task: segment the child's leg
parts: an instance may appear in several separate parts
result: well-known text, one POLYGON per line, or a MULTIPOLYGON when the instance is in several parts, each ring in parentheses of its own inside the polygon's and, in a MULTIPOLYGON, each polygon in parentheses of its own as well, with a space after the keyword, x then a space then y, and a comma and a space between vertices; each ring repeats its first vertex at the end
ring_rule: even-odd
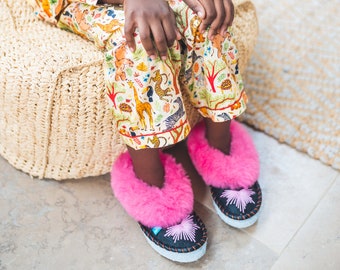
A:
POLYGON ((153 148, 148 149, 136 150, 128 146, 128 150, 133 163, 134 171, 137 178, 141 179, 150 185, 156 186, 158 187, 162 187, 164 182, 164 169, 162 164, 160 160, 159 149, 151 149, 153 148))
POLYGON ((178 60, 170 58, 164 62, 159 59, 153 60, 148 57, 137 36, 137 48, 135 53, 131 53, 127 48, 125 40, 122 36, 113 36, 109 39, 106 49, 105 75, 108 92, 112 106, 112 112, 116 120, 118 129, 124 142, 127 143, 136 176, 151 185, 162 187, 164 180, 164 171, 159 156, 159 150, 177 143, 186 137, 190 129, 187 119, 181 93, 178 87, 178 79, 175 74, 179 74, 180 65, 179 45, 174 46, 172 54, 177 54, 178 60))
POLYGON ((261 202, 261 190, 257 182, 259 171, 259 163, 257 153, 250 136, 240 125, 231 120, 240 115, 245 109, 246 97, 242 80, 237 68, 238 52, 233 41, 231 32, 225 37, 218 34, 210 41, 207 37, 207 33, 201 34, 198 30, 201 20, 181 2, 177 2, 173 5, 176 11, 180 30, 185 39, 187 49, 186 64, 183 79, 192 103, 206 120, 198 125, 192 130, 188 140, 188 151, 193 163, 205 182, 211 187, 211 192, 216 210, 220 217, 229 225, 240 228, 249 226, 256 222, 261 202))
POLYGON ((74 32, 79 35, 94 42, 100 48, 104 49, 105 61, 104 69, 107 89, 113 114, 116 120, 118 129, 127 145, 137 177, 151 185, 162 187, 164 180, 164 170, 159 157, 159 149, 176 143, 185 138, 188 133, 189 127, 186 117, 181 94, 178 88, 178 80, 175 76, 179 74, 180 63, 179 48, 178 43, 172 50, 174 56, 178 58, 164 62, 158 60, 152 61, 147 56, 140 42, 138 42, 135 55, 127 50, 123 35, 124 29, 124 11, 113 7, 98 7, 76 2, 70 4, 63 12, 58 22, 58 27, 74 32))
POLYGON ((189 93, 191 101, 205 119, 206 137, 211 146, 220 150, 225 154, 229 154, 230 142, 230 120, 240 115, 246 108, 246 97, 242 80, 237 68, 238 56, 238 52, 233 42, 231 32, 225 37, 220 35, 216 35, 213 40, 206 39, 207 33, 202 34, 198 31, 201 21, 197 15, 187 8, 184 2, 175 2, 172 6, 175 11, 177 16, 179 29, 184 37, 187 46, 186 63, 183 79, 183 85, 189 93))
POLYGON ((205 118, 206 135, 205 133, 205 135, 210 146, 219 150, 225 154, 229 154, 230 150, 231 135, 230 132, 230 121, 220 122, 215 122, 208 118, 205 118))
POLYGON ((148 241, 155 250, 164 256, 172 260, 184 262, 195 261, 204 255, 207 242, 206 229, 202 221, 193 212, 193 192, 191 186, 191 182, 182 166, 175 161, 170 155, 162 153, 161 149, 173 145, 186 138, 190 129, 187 119, 181 94, 178 87, 178 77, 181 61, 179 44, 175 44, 172 49, 171 56, 165 62, 159 59, 153 60, 148 58, 137 33, 136 38, 137 48, 135 53, 131 53, 127 48, 124 38, 117 36, 110 38, 106 47, 105 77, 114 115, 123 140, 128 146, 130 158, 124 154, 118 158, 113 167, 111 178, 112 186, 116 197, 131 216, 143 225, 141 227, 148 241), (181 228, 189 228, 191 233, 194 237, 188 238, 186 232, 181 233, 181 228))

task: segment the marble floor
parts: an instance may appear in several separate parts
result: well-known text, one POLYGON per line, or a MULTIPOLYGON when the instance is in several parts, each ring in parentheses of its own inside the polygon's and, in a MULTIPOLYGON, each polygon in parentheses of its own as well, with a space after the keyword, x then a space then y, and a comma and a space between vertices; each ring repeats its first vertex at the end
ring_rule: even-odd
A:
POLYGON ((242 230, 233 229, 224 224, 214 212, 207 190, 201 181, 195 181, 194 188, 196 199, 195 208, 206 224, 209 232, 209 241, 206 255, 196 263, 182 265, 168 261, 157 254, 148 246, 136 223, 124 211, 110 191, 109 175, 98 177, 60 182, 34 179, 10 166, 4 159, 0 158, 0 270, 11 269, 160 269, 292 269, 340 269, 340 172, 333 169, 259 132, 249 129, 259 151, 262 169, 259 182, 262 186, 264 201, 260 218, 255 226, 242 230))

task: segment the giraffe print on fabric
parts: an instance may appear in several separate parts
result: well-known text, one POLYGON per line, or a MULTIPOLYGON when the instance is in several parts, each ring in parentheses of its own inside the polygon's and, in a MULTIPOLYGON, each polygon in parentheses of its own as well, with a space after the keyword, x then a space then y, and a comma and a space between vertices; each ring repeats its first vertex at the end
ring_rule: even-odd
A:
POLYGON ((207 117, 216 122, 223 122, 237 117, 245 110, 247 100, 241 76, 238 71, 238 51, 233 40, 233 35, 231 28, 225 37, 218 34, 210 41, 205 34, 200 33, 199 28, 201 20, 183 1, 173 0, 168 2, 176 17, 177 26, 183 39, 176 42, 168 50, 168 58, 164 61, 160 58, 150 59, 143 46, 137 29, 135 33, 136 49, 133 53, 128 49, 124 35, 124 10, 120 7, 107 5, 103 6, 97 5, 95 0, 36 0, 39 7, 36 13, 42 18, 56 24, 61 28, 75 33, 84 38, 94 42, 97 47, 103 50, 105 81, 111 112, 124 142, 134 149, 155 148, 172 145, 186 138, 191 128, 188 121, 183 100, 182 93, 186 92, 192 105, 203 117, 207 117))

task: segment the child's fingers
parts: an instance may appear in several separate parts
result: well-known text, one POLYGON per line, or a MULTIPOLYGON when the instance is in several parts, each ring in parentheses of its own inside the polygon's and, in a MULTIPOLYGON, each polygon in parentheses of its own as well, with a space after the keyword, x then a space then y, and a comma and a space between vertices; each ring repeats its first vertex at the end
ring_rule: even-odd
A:
POLYGON ((204 19, 206 15, 206 12, 202 4, 197 0, 184 0, 184 1, 190 9, 194 11, 200 18, 204 19))
POLYGON ((171 47, 176 39, 180 39, 178 37, 179 32, 177 28, 176 23, 175 16, 173 12, 171 12, 170 20, 165 19, 162 23, 165 35, 166 35, 167 45, 169 47, 171 47))
MULTIPOLYGON (((167 40, 162 24, 158 23, 160 24, 151 24, 151 29, 154 42, 157 49, 161 58, 164 59, 166 59, 167 55, 167 48, 168 50, 167 40)), ((150 56, 153 55, 153 49, 149 48, 149 44, 144 44, 143 39, 142 41, 143 45, 147 52, 150 56)), ((149 40, 145 40, 148 42, 149 42, 149 40)))
POLYGON ((154 35, 154 32, 155 30, 150 29, 150 25, 146 23, 142 22, 138 24, 139 26, 138 31, 139 29, 139 34, 141 42, 145 50, 149 56, 153 59, 155 59, 157 54, 157 51, 154 44, 152 39, 152 35, 154 35))
POLYGON ((165 1, 144 0, 144 5, 137 0, 126 0, 125 3, 124 9, 126 21, 125 22, 125 36, 128 45, 133 52, 136 48, 134 32, 137 28, 140 40, 147 54, 154 60, 158 54, 163 59, 167 58, 168 47, 173 45, 176 38, 181 39, 179 32, 176 27, 176 20, 173 11, 165 1))
POLYGON ((226 9, 226 14, 225 19, 221 27, 220 31, 221 35, 224 35, 227 31, 229 26, 230 27, 232 25, 234 17, 234 6, 232 2, 228 0, 224 0, 226 9))
POLYGON ((201 33, 205 32, 207 29, 211 24, 213 22, 217 15, 217 13, 214 2, 212 1, 205 1, 201 4, 204 6, 206 16, 203 19, 199 29, 201 33))
POLYGON ((134 35, 135 29, 135 28, 134 24, 130 23, 132 22, 128 20, 125 21, 124 29, 124 33, 127 44, 130 49, 130 50, 134 52, 136 48, 134 35))
POLYGON ((223 23, 226 17, 226 12, 225 7, 223 1, 219 0, 216 0, 215 3, 216 15, 213 21, 210 26, 210 28, 208 34, 208 38, 211 39, 217 34, 218 34, 223 23))

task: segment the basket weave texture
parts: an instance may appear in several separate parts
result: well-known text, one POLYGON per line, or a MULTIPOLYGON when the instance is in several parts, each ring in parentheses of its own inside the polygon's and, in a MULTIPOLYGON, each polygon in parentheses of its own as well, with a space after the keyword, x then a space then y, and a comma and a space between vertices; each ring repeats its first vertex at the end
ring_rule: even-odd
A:
MULTIPOLYGON (((27 3, 22 0, 0 0, 0 154, 15 167, 35 177, 59 180, 101 175, 110 171, 113 161, 125 148, 117 132, 112 116, 109 112, 104 87, 104 78, 102 70, 103 58, 102 53, 91 43, 73 34, 56 28, 38 20, 27 3)), ((249 0, 235 0, 236 14, 234 25, 237 46, 240 52, 240 72, 244 71, 256 41, 258 29, 255 7, 249 0)), ((193 125, 201 118, 185 99, 185 103, 190 122, 193 125)))

